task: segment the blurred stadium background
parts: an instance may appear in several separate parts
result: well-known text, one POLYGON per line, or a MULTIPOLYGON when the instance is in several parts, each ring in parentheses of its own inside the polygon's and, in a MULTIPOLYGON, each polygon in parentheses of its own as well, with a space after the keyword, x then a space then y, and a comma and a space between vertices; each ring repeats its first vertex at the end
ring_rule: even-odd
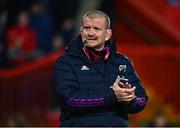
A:
POLYGON ((7 0, 1 0, 0 3, 0 126, 59 126, 59 121, 58 117, 60 113, 56 96, 53 86, 53 70, 56 59, 62 54, 67 43, 73 36, 77 35, 79 26, 80 18, 86 11, 93 9, 100 9, 106 12, 110 17, 112 21, 112 28, 114 32, 113 38, 116 42, 119 51, 130 57, 147 91, 149 98, 146 108, 141 112, 135 115, 130 115, 130 126, 140 126, 144 127, 153 126, 180 126, 180 103, 179 99, 180 83, 180 0, 92 0, 7 0), (23 53, 13 58, 9 46, 9 40, 12 39, 12 35, 7 35, 11 26, 17 25, 17 16, 24 10, 28 16, 28 23, 36 35, 34 41, 36 46, 32 49, 35 51, 35 56, 30 56, 22 57, 23 53))

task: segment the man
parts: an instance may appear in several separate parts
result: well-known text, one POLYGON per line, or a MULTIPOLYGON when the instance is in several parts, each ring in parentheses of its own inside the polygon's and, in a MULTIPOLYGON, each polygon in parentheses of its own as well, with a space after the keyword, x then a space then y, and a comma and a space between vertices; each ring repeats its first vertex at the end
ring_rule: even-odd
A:
POLYGON ((55 79, 57 91, 60 99, 59 99, 61 110, 61 117, 60 115, 61 126, 128 126, 128 113, 136 113, 142 110, 145 106, 147 99, 145 91, 130 61, 127 57, 116 52, 116 50, 110 39, 112 35, 112 32, 110 28, 110 19, 105 13, 98 10, 94 10, 86 13, 82 18, 82 24, 80 28, 80 35, 75 39, 70 42, 68 47, 64 55, 57 60, 55 70, 55 79))
POLYGON ((17 22, 15 25, 11 26, 8 28, 7 29, 6 37, 8 50, 8 56, 13 66, 25 64, 26 63, 37 58, 38 58, 36 46, 37 41, 36 38, 36 33, 33 29, 29 24, 29 17, 28 12, 23 10, 19 13, 17 18, 17 22))

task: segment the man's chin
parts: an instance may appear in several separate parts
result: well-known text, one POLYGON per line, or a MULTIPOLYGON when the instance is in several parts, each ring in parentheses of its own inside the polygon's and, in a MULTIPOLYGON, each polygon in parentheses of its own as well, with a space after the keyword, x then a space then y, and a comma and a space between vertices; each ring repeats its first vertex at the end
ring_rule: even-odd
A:
POLYGON ((89 48, 93 48, 94 46, 86 44, 84 46, 89 48))

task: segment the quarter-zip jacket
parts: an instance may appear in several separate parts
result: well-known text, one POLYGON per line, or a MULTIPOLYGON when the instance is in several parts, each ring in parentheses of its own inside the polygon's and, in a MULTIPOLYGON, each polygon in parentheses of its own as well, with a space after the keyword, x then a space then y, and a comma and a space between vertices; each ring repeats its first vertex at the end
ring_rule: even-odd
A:
POLYGON ((61 113, 60 118, 61 126, 128 126, 128 113, 136 113, 140 111, 144 108, 147 101, 146 93, 141 83, 139 78, 136 73, 133 66, 130 61, 126 56, 116 52, 114 45, 110 41, 106 42, 106 43, 110 49, 110 55, 107 60, 103 61, 96 61, 92 64, 88 59, 83 51, 83 44, 80 36, 70 42, 66 50, 65 54, 57 59, 55 67, 55 85, 59 96, 59 100, 61 109, 61 113), (118 75, 129 80, 130 84, 137 87, 135 92, 136 98, 129 103, 123 103, 117 102, 116 97, 113 91, 110 87, 115 81, 118 75))

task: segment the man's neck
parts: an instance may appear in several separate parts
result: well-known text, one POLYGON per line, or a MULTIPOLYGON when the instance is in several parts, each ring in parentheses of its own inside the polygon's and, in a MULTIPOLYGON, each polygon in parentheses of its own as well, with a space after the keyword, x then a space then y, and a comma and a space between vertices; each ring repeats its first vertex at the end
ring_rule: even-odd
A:
POLYGON ((99 51, 103 50, 103 49, 105 45, 104 45, 99 48, 95 48, 95 51, 99 51))

